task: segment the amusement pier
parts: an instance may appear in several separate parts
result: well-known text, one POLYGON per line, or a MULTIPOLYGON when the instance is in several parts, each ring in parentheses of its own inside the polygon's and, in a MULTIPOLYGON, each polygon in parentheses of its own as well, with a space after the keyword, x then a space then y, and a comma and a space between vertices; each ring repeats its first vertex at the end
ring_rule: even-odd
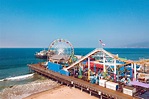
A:
POLYGON ((70 87, 78 88, 81 90, 79 91, 84 91, 94 96, 99 97, 99 99, 149 99, 149 60, 145 59, 137 61, 128 60, 123 58, 121 58, 117 55, 112 54, 108 52, 102 48, 97 48, 92 51, 86 55, 84 56, 78 55, 74 55, 74 50, 72 45, 69 41, 62 39, 57 39, 51 43, 47 52, 47 61, 43 63, 31 64, 28 65, 31 71, 35 72, 46 77, 54 80, 62 84, 66 85, 70 87))

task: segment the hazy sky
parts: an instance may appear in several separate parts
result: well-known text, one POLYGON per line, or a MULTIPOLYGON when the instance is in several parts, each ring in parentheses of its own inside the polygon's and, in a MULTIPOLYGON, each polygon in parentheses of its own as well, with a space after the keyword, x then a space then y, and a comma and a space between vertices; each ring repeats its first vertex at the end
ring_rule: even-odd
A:
POLYGON ((130 44, 144 42, 149 42, 149 0, 0 0, 0 47, 48 47, 50 43, 54 40, 58 38, 62 38, 67 40, 71 42, 74 47, 94 47, 94 48, 99 46, 99 40, 102 40, 106 45, 106 47, 124 47, 130 44))

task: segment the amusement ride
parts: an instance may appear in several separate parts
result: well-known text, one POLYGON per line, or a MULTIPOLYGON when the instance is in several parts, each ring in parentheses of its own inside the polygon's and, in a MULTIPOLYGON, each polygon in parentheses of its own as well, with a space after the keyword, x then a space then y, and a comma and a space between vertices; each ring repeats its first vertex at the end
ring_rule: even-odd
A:
POLYGON ((149 89, 149 64, 149 60, 133 61, 118 57, 118 55, 110 54, 112 53, 108 52, 102 48, 97 48, 92 51, 86 55, 77 57, 74 53, 74 49, 71 43, 68 41, 64 39, 57 39, 52 42, 49 47, 47 56, 48 54, 47 62, 48 60, 47 69, 48 69, 66 76, 72 76, 89 82, 93 84, 98 84, 101 86, 114 90, 119 90, 124 93, 132 96, 133 94, 137 92, 136 88, 133 87, 133 85, 145 88, 145 90, 149 89), (124 87, 122 86, 128 86, 133 88, 124 87))

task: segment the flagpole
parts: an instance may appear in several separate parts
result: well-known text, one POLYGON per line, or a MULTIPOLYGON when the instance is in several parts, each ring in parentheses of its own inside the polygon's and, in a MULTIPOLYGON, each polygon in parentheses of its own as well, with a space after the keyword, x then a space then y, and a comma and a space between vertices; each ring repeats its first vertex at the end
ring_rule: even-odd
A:
POLYGON ((102 40, 99 40, 100 46, 99 47, 103 49, 105 45, 102 40), (100 47, 101 46, 101 47, 100 47))

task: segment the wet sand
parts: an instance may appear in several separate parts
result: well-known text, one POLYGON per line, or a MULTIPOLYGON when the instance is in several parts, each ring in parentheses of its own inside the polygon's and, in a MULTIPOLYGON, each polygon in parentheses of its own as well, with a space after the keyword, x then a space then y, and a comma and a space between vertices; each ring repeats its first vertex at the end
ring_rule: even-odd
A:
POLYGON ((66 86, 61 86, 57 87, 53 89, 46 91, 35 94, 32 95, 25 98, 23 99, 100 99, 94 96, 92 96, 85 92, 80 92, 82 91, 76 88, 71 87, 73 88, 71 88, 66 86))

